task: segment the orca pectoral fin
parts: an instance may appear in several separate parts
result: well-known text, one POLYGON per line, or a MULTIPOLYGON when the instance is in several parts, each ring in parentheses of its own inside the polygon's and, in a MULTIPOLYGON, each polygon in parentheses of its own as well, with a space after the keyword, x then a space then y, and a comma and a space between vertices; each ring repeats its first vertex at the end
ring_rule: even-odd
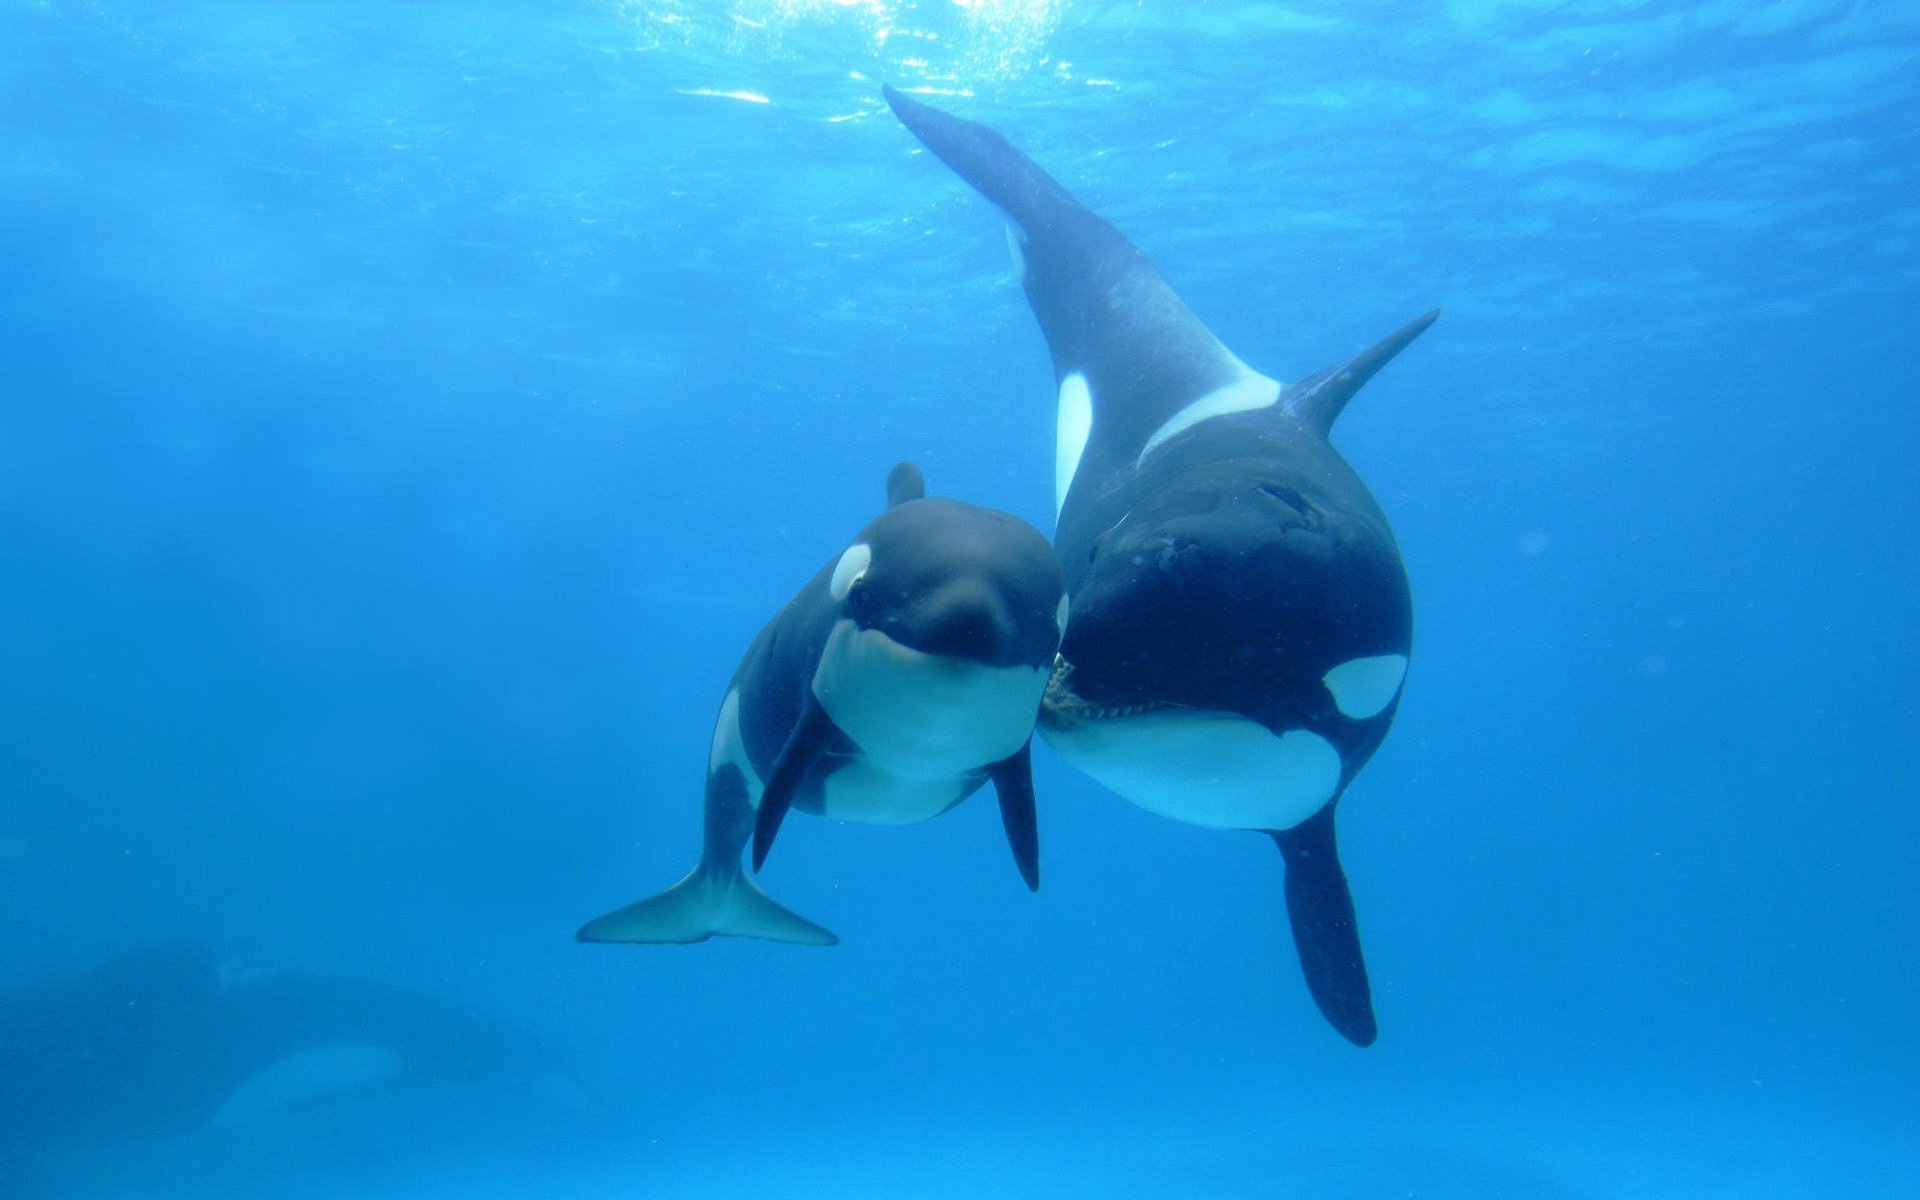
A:
POLYGON ((1308 988, 1319 1009, 1339 1033, 1358 1046, 1370 1046, 1377 1038, 1377 1029, 1350 890, 1338 858, 1333 821, 1334 805, 1329 805, 1293 829, 1270 832, 1285 859, 1285 893, 1292 932, 1308 988))
POLYGON ((831 718, 809 689, 799 718, 771 768, 761 796, 754 826, 751 862, 755 873, 761 869, 776 835, 801 786, 837 731, 831 718))
POLYGON ((997 794, 1003 825, 1019 871, 1030 890, 1037 891, 1039 884, 1039 855, 1035 796, 1031 773, 1031 738, 1015 754, 990 766, 989 772, 997 794))

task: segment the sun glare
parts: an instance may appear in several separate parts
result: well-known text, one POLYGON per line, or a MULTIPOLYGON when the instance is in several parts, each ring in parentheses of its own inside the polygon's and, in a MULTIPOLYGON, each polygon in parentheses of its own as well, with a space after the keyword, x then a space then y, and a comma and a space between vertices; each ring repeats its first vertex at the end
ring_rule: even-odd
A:
POLYGON ((975 83, 1012 78, 1046 67, 1047 43, 1058 27, 1065 0, 735 0, 726 6, 702 0, 625 0, 618 8, 654 45, 695 44, 727 58, 746 56, 766 60, 827 57, 845 69, 941 91, 966 91, 975 83))

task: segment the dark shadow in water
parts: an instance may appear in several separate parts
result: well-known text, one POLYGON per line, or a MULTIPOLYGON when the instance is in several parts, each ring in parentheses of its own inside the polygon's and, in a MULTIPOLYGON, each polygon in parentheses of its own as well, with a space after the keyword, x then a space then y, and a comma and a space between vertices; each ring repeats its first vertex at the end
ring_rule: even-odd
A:
POLYGON ((134 950, 85 973, 0 993, 0 1196, 30 1198, 78 1195, 320 1194, 397 1180, 421 1162, 479 1160, 506 1147, 555 1149, 613 1118, 536 1039, 455 1001, 381 980, 303 971, 236 971, 220 967, 204 947, 184 942, 134 950))

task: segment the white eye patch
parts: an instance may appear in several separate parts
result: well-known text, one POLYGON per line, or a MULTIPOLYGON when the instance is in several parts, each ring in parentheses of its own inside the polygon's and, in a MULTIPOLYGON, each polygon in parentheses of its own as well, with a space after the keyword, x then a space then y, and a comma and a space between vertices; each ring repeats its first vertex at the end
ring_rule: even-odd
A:
POLYGON ((1056 616, 1056 625, 1063 634, 1067 626, 1069 615, 1069 598, 1064 594, 1057 607, 1056 616))
POLYGON ((830 592, 835 601, 844 601, 852 588, 866 572, 871 562, 871 548, 863 543, 855 543, 844 552, 835 568, 830 585, 830 592))
POLYGON ((1350 719, 1359 720, 1370 719, 1383 711, 1398 693, 1406 673, 1408 662, 1405 656, 1391 654, 1356 659, 1340 665, 1327 672, 1323 679, 1341 713, 1350 719))

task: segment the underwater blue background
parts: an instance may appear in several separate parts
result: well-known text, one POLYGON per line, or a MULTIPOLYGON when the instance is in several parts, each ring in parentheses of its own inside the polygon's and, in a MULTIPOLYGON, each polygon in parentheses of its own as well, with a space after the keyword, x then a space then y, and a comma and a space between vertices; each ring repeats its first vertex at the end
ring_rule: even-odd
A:
POLYGON ((507 4, 15 3, 0 4, 0 936, 0 989, 80 972, 129 947, 188 938, 230 963, 368 975, 455 1000, 541 1038, 568 1090, 507 1083, 301 1105, 246 1130, 86 1141, 50 1167, 61 1196, 1899 1197, 1920 1180, 1920 738, 1920 105, 1920 5, 1885 0, 1190 4, 910 0, 507 4), (998 127, 1130 236, 1231 348, 1269 375, 1298 380, 1437 304, 1442 321, 1360 395, 1334 432, 1391 517, 1416 591, 1415 662, 1395 730, 1341 807, 1341 829, 1383 1035, 1362 1053, 1326 1029, 1300 983, 1267 839, 1197 830, 1137 810, 1037 751, 1044 888, 1020 887, 989 799, 908 829, 790 820, 764 878, 773 895, 842 936, 830 952, 738 941, 656 949, 575 945, 580 921, 672 882, 695 858, 707 737, 726 677, 759 624, 879 508, 892 462, 922 462, 932 489, 1051 525, 1052 377, 991 208, 917 147, 879 101, 887 81, 998 127))

